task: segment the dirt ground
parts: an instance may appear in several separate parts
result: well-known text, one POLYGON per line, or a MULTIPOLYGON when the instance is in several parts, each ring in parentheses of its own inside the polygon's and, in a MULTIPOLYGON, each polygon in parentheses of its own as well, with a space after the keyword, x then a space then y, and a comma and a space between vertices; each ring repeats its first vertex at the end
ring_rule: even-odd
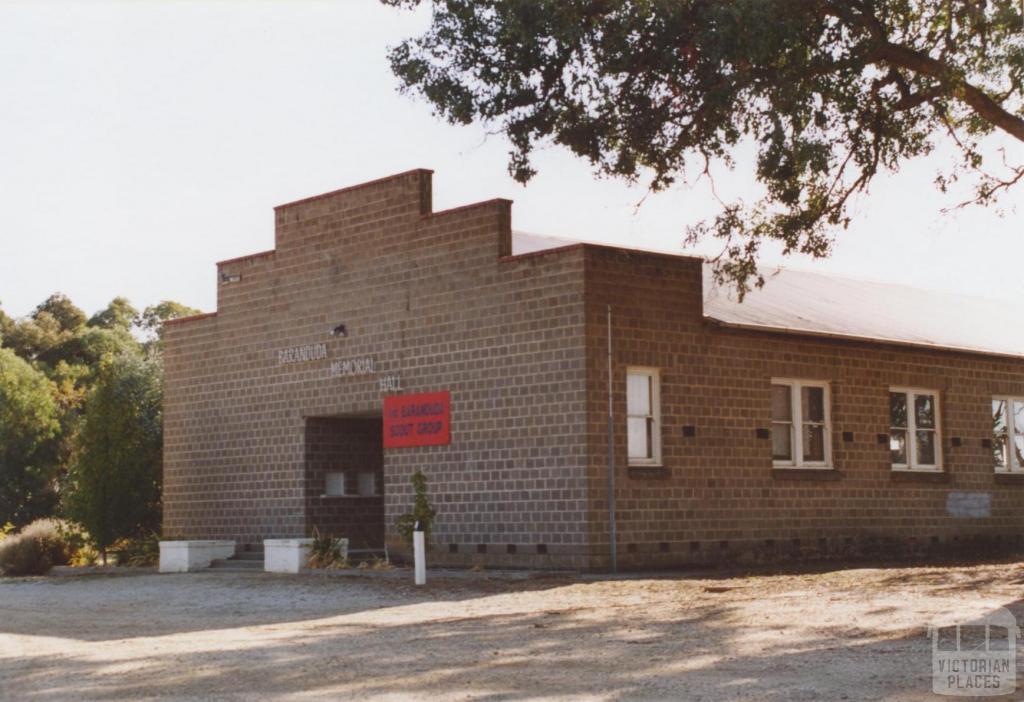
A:
POLYGON ((333 577, 232 573, 95 575, 0 580, 0 700, 407 700, 899 700, 931 699, 929 622, 952 623, 1006 606, 1021 620, 1024 562, 973 566, 854 569, 779 575, 627 577, 495 577, 484 573, 432 578, 425 588, 414 588, 407 572, 333 577))

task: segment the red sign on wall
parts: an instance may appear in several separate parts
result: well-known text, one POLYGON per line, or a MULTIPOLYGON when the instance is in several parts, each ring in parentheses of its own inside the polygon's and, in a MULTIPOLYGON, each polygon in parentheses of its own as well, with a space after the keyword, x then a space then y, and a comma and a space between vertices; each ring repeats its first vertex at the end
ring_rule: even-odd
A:
POLYGON ((399 396, 388 396, 384 398, 383 417, 383 447, 388 448, 415 447, 421 446, 446 445, 450 444, 450 391, 439 392, 399 396))

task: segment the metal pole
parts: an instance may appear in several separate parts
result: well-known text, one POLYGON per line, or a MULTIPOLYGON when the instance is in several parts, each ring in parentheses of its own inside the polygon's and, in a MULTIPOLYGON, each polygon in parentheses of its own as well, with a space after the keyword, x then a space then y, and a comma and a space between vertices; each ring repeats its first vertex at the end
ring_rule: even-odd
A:
POLYGON ((608 506, 610 537, 610 551, 611 569, 613 573, 617 573, 617 547, 616 524, 615 493, 614 449, 613 392, 612 331, 612 312, 611 305, 607 305, 607 358, 608 384, 607 391, 608 407, 607 430, 607 466, 608 506))
POLYGON ((426 581, 425 540, 425 535, 418 520, 415 524, 413 534, 414 558, 414 576, 416 585, 424 585, 426 581))

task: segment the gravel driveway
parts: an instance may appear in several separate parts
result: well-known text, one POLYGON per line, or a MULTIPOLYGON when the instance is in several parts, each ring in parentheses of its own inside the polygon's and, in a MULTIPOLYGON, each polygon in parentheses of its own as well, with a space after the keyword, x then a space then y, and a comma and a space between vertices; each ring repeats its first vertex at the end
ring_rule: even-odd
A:
POLYGON ((417 590, 401 572, 338 577, 230 573, 97 575, 0 580, 0 699, 5 700, 387 700, 662 700, 931 700, 928 623, 973 617, 1006 605, 1020 619, 1024 562, 976 566, 838 570, 811 574, 730 577, 494 578, 481 573, 437 579, 417 590))

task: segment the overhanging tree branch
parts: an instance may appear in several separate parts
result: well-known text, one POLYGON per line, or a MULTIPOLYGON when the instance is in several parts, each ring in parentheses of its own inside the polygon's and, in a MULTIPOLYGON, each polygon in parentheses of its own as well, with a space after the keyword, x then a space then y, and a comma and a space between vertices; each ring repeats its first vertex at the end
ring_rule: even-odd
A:
POLYGON ((973 109, 984 120, 1024 143, 1024 119, 1009 112, 983 91, 970 83, 947 65, 923 53, 885 41, 874 48, 873 55, 888 64, 898 66, 937 80, 945 89, 946 94, 961 100, 973 109))

